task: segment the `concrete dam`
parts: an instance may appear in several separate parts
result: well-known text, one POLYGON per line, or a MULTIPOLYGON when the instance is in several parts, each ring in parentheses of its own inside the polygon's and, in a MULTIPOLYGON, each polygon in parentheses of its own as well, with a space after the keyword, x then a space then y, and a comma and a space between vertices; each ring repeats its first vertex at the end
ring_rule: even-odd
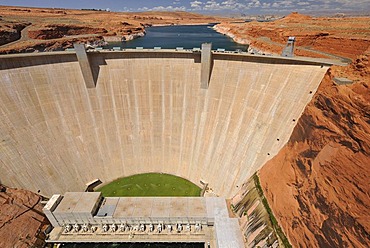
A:
POLYGON ((48 196, 69 191, 83 191, 88 181, 99 178, 104 182, 139 173, 154 172, 173 174, 187 179, 198 185, 203 181, 218 195, 230 198, 250 176, 281 149, 288 140, 301 114, 315 92, 330 64, 306 59, 276 57, 229 53, 211 52, 210 69, 204 73, 203 52, 166 50, 132 50, 123 51, 103 51, 87 52, 94 83, 92 87, 87 84, 81 64, 74 51, 32 54, 0 55, 0 182, 9 186, 25 188, 48 196), (208 84, 204 88, 204 74, 208 84))

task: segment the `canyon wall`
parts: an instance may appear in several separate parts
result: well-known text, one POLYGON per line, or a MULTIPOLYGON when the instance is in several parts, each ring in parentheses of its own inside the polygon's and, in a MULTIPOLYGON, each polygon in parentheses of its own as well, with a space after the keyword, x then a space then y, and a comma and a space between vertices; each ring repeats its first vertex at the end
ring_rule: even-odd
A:
POLYGON ((326 75, 313 99, 306 108, 298 122, 287 145, 271 160, 260 171, 261 182, 270 205, 276 217, 286 233, 292 245, 296 247, 367 247, 370 242, 370 216, 369 212, 370 204, 370 186, 369 182, 370 168, 370 104, 369 75, 363 72, 369 68, 368 59, 363 57, 344 70, 356 69, 357 73, 362 75, 355 84, 339 86, 333 83, 331 72, 326 75))

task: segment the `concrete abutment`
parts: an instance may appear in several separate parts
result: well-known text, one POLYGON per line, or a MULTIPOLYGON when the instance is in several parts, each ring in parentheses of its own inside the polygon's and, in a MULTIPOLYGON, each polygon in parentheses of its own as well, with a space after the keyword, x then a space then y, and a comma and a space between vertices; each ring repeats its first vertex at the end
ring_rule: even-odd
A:
POLYGON ((95 88, 95 84, 93 75, 91 67, 88 56, 86 52, 85 45, 83 44, 79 44, 75 43, 74 46, 74 48, 76 52, 76 54, 85 83, 87 88, 95 88))
POLYGON ((204 43, 203 45, 202 43, 201 56, 201 88, 204 89, 208 89, 210 77, 211 77, 212 65, 212 51, 211 53, 212 44, 210 43, 204 43))

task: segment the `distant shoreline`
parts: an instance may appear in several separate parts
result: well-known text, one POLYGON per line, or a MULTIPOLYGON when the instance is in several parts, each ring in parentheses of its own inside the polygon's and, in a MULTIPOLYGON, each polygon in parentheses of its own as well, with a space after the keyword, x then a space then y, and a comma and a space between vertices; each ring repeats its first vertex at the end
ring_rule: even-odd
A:
POLYGON ((189 26, 204 25, 216 25, 220 23, 186 23, 184 24, 154 24, 150 27, 157 27, 172 26, 189 26))

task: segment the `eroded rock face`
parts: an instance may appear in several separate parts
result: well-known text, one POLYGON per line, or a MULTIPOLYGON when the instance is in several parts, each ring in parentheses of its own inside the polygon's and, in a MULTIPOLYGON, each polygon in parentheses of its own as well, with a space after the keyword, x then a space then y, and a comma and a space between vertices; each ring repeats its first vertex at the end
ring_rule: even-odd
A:
POLYGON ((34 30, 30 30, 28 33, 29 37, 33 39, 52 39, 61 38, 65 36, 73 36, 87 34, 100 34, 100 35, 104 34, 108 32, 106 29, 102 28, 94 28, 85 26, 67 25, 48 25, 44 27, 45 28, 34 30))
MULTIPOLYGON (((341 70, 353 73, 358 82, 351 85, 336 86, 333 82, 331 71, 326 75, 314 98, 306 108, 286 146, 260 170, 260 179, 269 203, 276 217, 286 233, 292 245, 296 247, 366 247, 370 242, 370 185, 369 181, 370 167, 370 82, 368 71, 368 58, 366 54, 361 56, 350 66, 341 70), (358 71, 357 66, 360 63, 366 67, 358 71)), ((332 72, 337 73, 342 69, 333 68, 332 72)))
POLYGON ((20 39, 21 35, 21 30, 25 28, 28 24, 29 25, 28 23, 24 23, 6 22, 0 22, 0 46, 14 41, 20 39))
POLYGON ((41 199, 41 196, 27 190, 8 188, 0 184, 0 247, 4 248, 9 247, 42 247, 45 239, 44 231, 48 224, 48 222, 42 211, 42 207, 40 203, 41 199))
POLYGON ((244 237, 246 247, 279 247, 279 242, 278 235, 272 223, 267 210, 264 206, 260 189, 257 175, 253 175, 247 182, 243 184, 238 193, 231 200, 231 205, 230 207, 239 219, 240 226, 244 237))

